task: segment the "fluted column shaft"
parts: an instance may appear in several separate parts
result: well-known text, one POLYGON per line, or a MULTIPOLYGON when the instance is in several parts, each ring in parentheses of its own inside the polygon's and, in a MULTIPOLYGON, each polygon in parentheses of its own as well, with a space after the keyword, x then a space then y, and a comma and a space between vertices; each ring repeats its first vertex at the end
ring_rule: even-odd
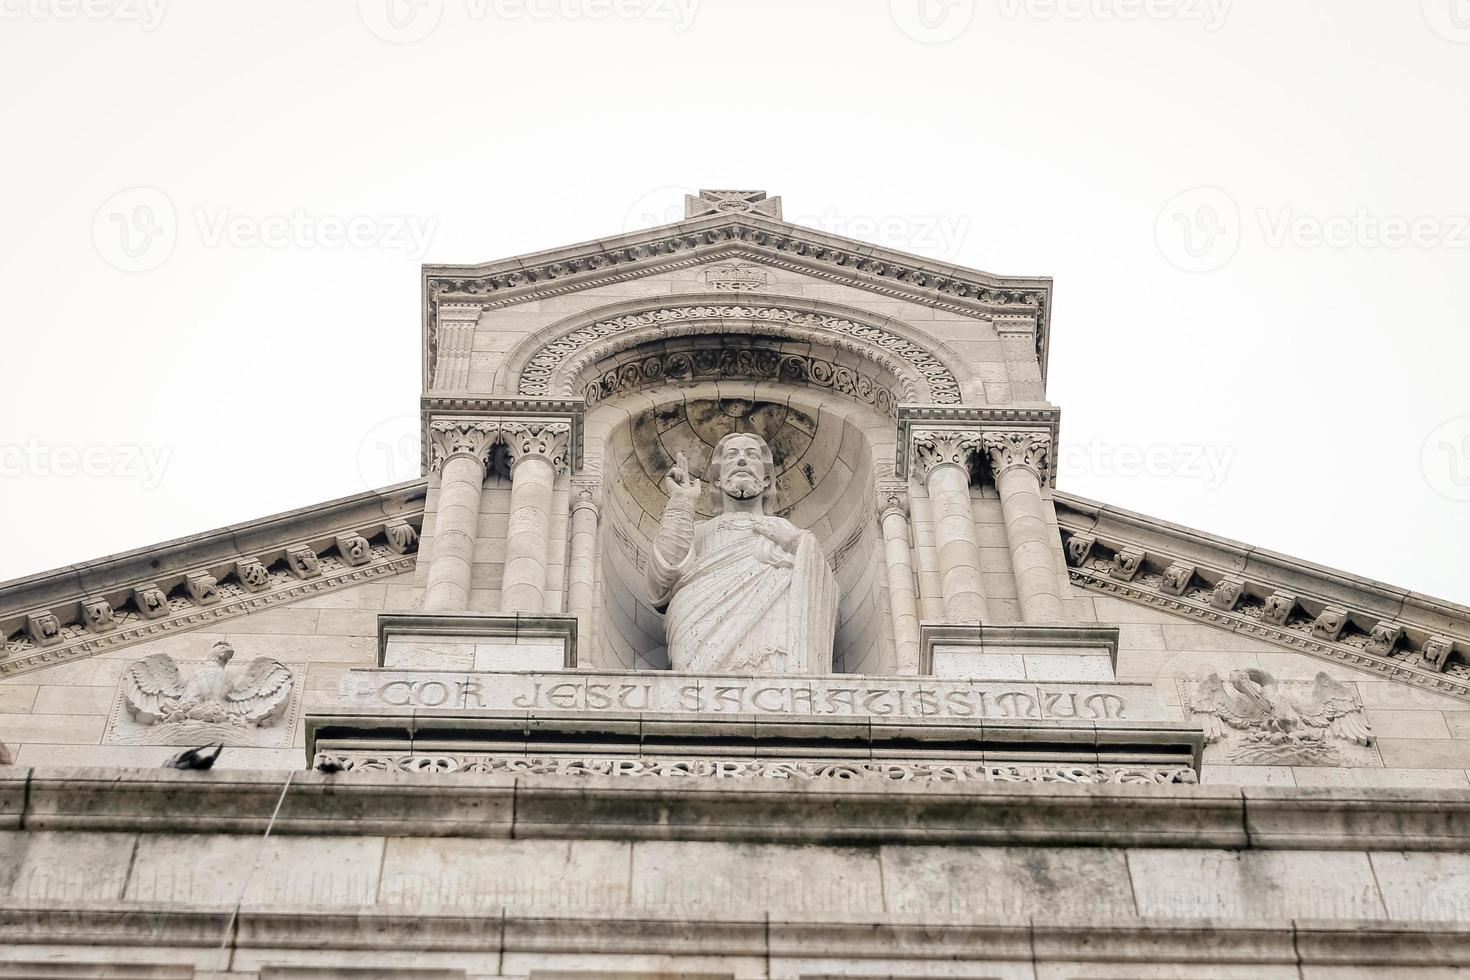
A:
POLYGON ((424 609, 429 612, 454 612, 468 610, 472 567, 479 512, 489 450, 497 435, 494 426, 473 422, 434 421, 430 427, 431 469, 437 469, 441 475, 437 512, 429 560, 424 609))
POLYGON ((969 491, 971 462, 979 446, 979 433, 964 431, 937 430, 914 432, 914 464, 926 487, 934 513, 937 557, 946 622, 985 622, 988 614, 980 568, 980 558, 969 491))
POLYGON ((1046 518, 1042 493, 1042 479, 1049 466, 1050 436, 1043 433, 1021 432, 1017 433, 986 433, 984 443, 999 494, 1015 582, 1023 621, 1029 623, 1066 622, 1068 618, 1052 543, 1055 532, 1046 518))
POLYGON ((545 612, 548 571, 547 547, 550 536, 551 505, 555 478, 558 471, 565 467, 570 427, 567 423, 510 423, 503 428, 504 437, 511 454, 511 501, 500 604, 502 612, 532 614, 545 612))
POLYGON ((579 664, 590 664, 591 643, 593 631, 592 618, 594 599, 595 565, 599 514, 599 480, 575 480, 574 485, 574 499, 572 504, 567 595, 567 611, 577 619, 578 654, 579 664))
POLYGON ((879 489, 879 520, 884 542, 889 599, 895 642, 897 673, 905 675, 918 674, 920 655, 918 606, 906 506, 906 487, 879 489))

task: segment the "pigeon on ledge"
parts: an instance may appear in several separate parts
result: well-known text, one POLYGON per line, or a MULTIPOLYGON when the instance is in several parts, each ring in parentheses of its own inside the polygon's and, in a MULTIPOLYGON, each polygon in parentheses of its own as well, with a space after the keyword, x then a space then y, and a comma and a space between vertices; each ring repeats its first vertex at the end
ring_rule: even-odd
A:
POLYGON ((222 751, 224 745, 220 744, 215 746, 208 746, 187 750, 171 757, 163 764, 163 768, 171 768, 183 770, 208 770, 214 765, 222 751))

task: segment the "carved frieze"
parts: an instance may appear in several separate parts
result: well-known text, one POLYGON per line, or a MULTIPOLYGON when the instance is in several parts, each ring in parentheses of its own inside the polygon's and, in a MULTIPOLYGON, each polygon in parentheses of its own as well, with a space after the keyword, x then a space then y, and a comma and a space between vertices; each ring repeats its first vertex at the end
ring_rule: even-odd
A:
POLYGON ((421 520, 420 513, 397 519, 409 533, 398 537, 405 542, 405 553, 394 552, 384 527, 354 532, 368 540, 369 562, 355 566, 337 557, 332 535, 327 537, 331 568, 327 571, 308 544, 245 556, 214 565, 214 572, 177 572, 109 591, 108 596, 77 597, 53 608, 18 614, 0 624, 0 677, 9 677, 156 638, 164 634, 201 627, 262 609, 412 569, 417 533, 407 519, 421 520), (297 570, 309 554, 317 573, 304 581, 297 570), (103 604, 110 610, 110 621, 101 615, 103 604), (293 565, 290 552, 300 556, 293 565))
POLYGON ((695 758, 508 756, 460 752, 448 754, 318 753, 314 764, 331 763, 351 772, 466 773, 522 775, 750 778, 813 781, 833 779, 917 782, 1060 782, 1082 784, 1195 784, 1198 780, 1194 769, 1179 766, 1107 765, 1087 766, 954 762, 877 762, 855 761, 824 762, 695 758))
MULTIPOLYGON (((691 332, 708 333, 711 325, 732 321, 749 321, 751 335, 779 327, 783 335, 799 329, 800 339, 821 341, 857 354, 881 366, 900 380, 903 400, 942 404, 960 404, 962 388, 952 372, 926 348, 881 326, 794 308, 743 304, 675 306, 612 318, 577 327, 545 344, 529 358, 518 379, 517 390, 522 396, 573 396, 579 378, 595 362, 635 345, 643 339, 668 341, 691 332)), ((803 379, 808 383, 838 382, 835 367, 828 362, 815 363, 809 358, 806 364, 776 362, 773 371, 791 371, 791 380, 803 379)), ((639 366, 640 377, 654 370, 663 376, 694 371, 695 364, 682 362, 639 366)), ((604 392, 599 381, 600 397, 606 397, 630 381, 620 375, 612 389, 604 392)), ((856 394, 861 386, 854 371, 850 382, 856 394)), ((724 363, 720 362, 700 369, 706 375, 724 363)), ((747 376, 759 376, 753 363, 747 376)))
POLYGON ((1069 579, 1074 585, 1162 609, 1187 618, 1202 620, 1295 651, 1350 665, 1356 669, 1379 672, 1401 682, 1423 686, 1445 695, 1470 700, 1470 670, 1456 646, 1462 639, 1399 620, 1390 620, 1342 601, 1323 601, 1283 588, 1277 583, 1198 567, 1196 576, 1177 594, 1167 580, 1169 567, 1196 564, 1117 539, 1103 540, 1096 533, 1071 529, 1063 525, 1063 543, 1069 565, 1069 579), (1143 550, 1151 567, 1165 566, 1166 574, 1140 573, 1133 581, 1121 581, 1112 574, 1119 552, 1143 550), (1303 602, 1318 615, 1304 612, 1303 602))
POLYGON ((1234 764, 1339 765, 1374 764, 1370 755, 1352 749, 1372 745, 1373 735, 1353 687, 1336 681, 1322 671, 1310 682, 1278 681, 1264 670, 1233 670, 1224 678, 1215 672, 1197 684, 1183 681, 1182 703, 1204 727, 1206 745, 1222 745, 1221 760, 1234 764))
POLYGON ((703 276, 705 283, 714 289, 732 291, 757 290, 766 286, 769 281, 769 273, 759 265, 733 262, 711 266, 704 271, 703 276))

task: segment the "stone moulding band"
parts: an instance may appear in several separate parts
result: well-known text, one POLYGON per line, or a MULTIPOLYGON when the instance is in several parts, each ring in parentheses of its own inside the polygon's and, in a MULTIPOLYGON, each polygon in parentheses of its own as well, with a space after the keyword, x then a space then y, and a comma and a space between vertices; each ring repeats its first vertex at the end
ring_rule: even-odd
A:
POLYGON ((104 596, 54 603, 46 608, 1 620, 0 677, 12 677, 184 631, 202 628, 271 607, 412 570, 423 515, 421 508, 372 527, 352 529, 270 549, 253 550, 228 561, 213 561, 196 571, 161 574, 127 587, 109 588, 104 596), (36 630, 35 622, 48 618, 56 625, 50 640, 36 630), (97 616, 99 605, 107 611, 105 619, 97 616))
POLYGON ((466 773, 518 775, 696 777, 800 780, 871 780, 910 783, 989 782, 1028 782, 1127 785, 1197 784, 1197 772, 1190 766, 1096 765, 1049 765, 953 762, 816 762, 727 759, 572 758, 549 756, 510 756, 468 753, 444 754, 318 753, 313 764, 332 763, 349 772, 466 773))

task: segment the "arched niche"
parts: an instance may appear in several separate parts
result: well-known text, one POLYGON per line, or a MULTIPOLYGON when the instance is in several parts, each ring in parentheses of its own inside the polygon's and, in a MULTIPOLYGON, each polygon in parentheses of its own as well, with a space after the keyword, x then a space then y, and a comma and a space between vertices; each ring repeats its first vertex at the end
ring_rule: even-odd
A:
POLYGON ((669 667, 662 616, 647 601, 643 574, 666 500, 660 485, 677 452, 683 452, 706 485, 699 518, 713 517, 720 503, 707 478, 712 447, 724 435, 735 431, 758 432, 771 446, 776 464, 776 497, 772 511, 815 533, 841 589, 833 668, 839 672, 890 673, 894 652, 881 549, 875 516, 874 478, 892 467, 893 424, 871 408, 827 391, 780 384, 701 383, 682 387, 662 387, 609 399, 588 411, 588 468, 603 473, 603 499, 599 555, 597 633, 593 654, 601 667, 658 670, 669 667))

